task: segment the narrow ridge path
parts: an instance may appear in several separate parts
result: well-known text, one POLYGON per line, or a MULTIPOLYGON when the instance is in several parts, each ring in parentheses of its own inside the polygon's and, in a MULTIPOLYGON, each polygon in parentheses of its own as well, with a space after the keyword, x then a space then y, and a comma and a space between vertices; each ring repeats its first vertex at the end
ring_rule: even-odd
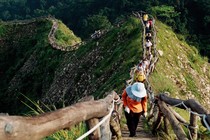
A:
MULTIPOLYGON (((157 140, 158 138, 153 135, 149 129, 148 131, 144 129, 144 123, 148 122, 147 121, 146 118, 144 118, 141 114, 141 117, 140 117, 136 132, 136 136, 134 137, 129 137, 129 131, 127 125, 128 124, 123 124, 123 126, 121 126, 121 129, 123 140, 157 140)), ((153 60, 149 60, 150 62, 149 67, 147 72, 146 70, 147 80, 147 84, 145 85, 148 93, 148 98, 149 98, 148 102, 151 102, 154 94, 151 90, 151 88, 150 84, 148 80, 148 77, 151 72, 153 72, 155 65, 158 60, 156 46, 156 32, 154 29, 154 19, 152 16, 153 21, 152 30, 150 29, 153 35, 152 38, 153 45, 152 46, 154 50, 149 52, 149 53, 153 53, 155 59, 153 60)), ((145 47, 145 41, 146 31, 146 27, 143 22, 142 17, 142 13, 136 12, 138 13, 133 13, 136 17, 140 19, 144 30, 143 31, 143 42, 142 46, 144 51, 143 52, 143 58, 147 58, 147 51, 145 47)), ((146 123, 145 126, 147 125, 146 123)), ((123 117, 125 117, 124 115, 123 117)))

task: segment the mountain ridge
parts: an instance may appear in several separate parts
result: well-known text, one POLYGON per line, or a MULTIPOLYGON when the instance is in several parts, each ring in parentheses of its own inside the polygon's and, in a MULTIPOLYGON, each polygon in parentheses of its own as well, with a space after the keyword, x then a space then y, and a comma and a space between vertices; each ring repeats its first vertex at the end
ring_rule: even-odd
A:
MULTIPOLYGON (((67 52, 51 48, 53 47, 49 45, 48 35, 52 27, 52 22, 45 23, 42 30, 41 22, 37 28, 38 34, 43 33, 45 37, 38 35, 37 40, 34 37, 34 43, 37 48, 28 51, 24 54, 19 53, 25 57, 20 59, 21 60, 18 65, 14 62, 17 68, 13 65, 9 66, 9 70, 1 74, 9 73, 9 77, 4 76, 1 80, 6 81, 1 88, 0 96, 3 100, 3 104, 0 108, 5 112, 10 109, 17 112, 8 112, 11 113, 20 113, 27 111, 27 109, 17 109, 18 105, 20 105, 20 101, 25 101, 24 97, 21 97, 20 93, 24 94, 35 100, 40 100, 46 104, 60 108, 76 102, 80 98, 92 94, 97 98, 105 97, 105 92, 115 89, 120 95, 125 84, 125 82, 129 77, 129 72, 131 67, 138 63, 139 57, 143 51, 141 45, 141 34, 142 30, 140 22, 138 19, 129 17, 118 27, 113 27, 112 29, 99 39, 91 40, 82 45, 77 50, 67 52), (20 81, 11 80, 16 74, 16 72, 23 73, 16 76, 20 81), (4 84, 9 82, 10 82, 12 89, 4 84), (13 107, 7 107, 11 105, 13 107)), ((179 40, 169 27, 157 21, 156 27, 158 36, 157 47, 161 55, 155 71, 149 78, 150 82, 156 93, 166 91, 170 92, 172 96, 180 98, 196 98, 207 107, 209 102, 209 84, 208 79, 210 82, 209 64, 205 62, 200 57, 196 49, 192 49, 186 48, 182 50, 182 46, 186 46, 186 43, 179 43, 178 47, 183 51, 184 51, 195 52, 182 57, 178 57, 176 50, 172 44, 176 44, 173 42, 166 42, 170 39, 176 42, 179 40), (190 75, 194 72, 184 72, 184 68, 185 64, 188 67, 193 67, 201 73, 205 72, 208 73, 204 77, 204 84, 200 87, 195 86, 196 83, 190 75), (207 85, 206 91, 203 91, 201 97, 198 93, 203 87, 203 85, 207 85), (181 63, 180 60, 186 58, 187 63, 181 63), (201 69, 200 62, 206 65, 206 66, 201 69), (180 73, 181 69, 185 77, 181 73, 178 77, 175 73, 180 73), (169 74, 174 70, 174 74, 169 74), (202 102, 202 98, 204 98, 205 102, 202 102), (177 79, 185 79, 182 81, 177 79), (172 70, 173 67, 178 67, 172 70), (176 55, 172 55, 174 52, 176 55), (190 61, 188 62, 187 57, 190 61)), ((4 59, 6 62, 6 58, 1 60, 1 66, 5 66, 4 59)), ((1 54, 4 54, 3 47, 1 47, 1 54)), ((19 39, 13 41, 19 44, 19 39)), ((32 45, 29 41, 28 46, 32 45)), ((16 53, 17 50, 12 52, 16 53)), ((4 43, 0 45, 4 46, 4 43)), ((186 54, 185 52, 181 54, 186 54)))

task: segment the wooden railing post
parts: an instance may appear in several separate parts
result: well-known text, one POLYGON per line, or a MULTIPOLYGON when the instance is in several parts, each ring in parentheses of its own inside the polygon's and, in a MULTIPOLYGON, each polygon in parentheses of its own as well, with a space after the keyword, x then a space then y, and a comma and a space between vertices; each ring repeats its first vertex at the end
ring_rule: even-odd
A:
POLYGON ((173 128, 174 132, 179 140, 188 140, 184 132, 184 131, 180 125, 179 122, 167 106, 163 101, 159 100, 158 103, 160 107, 160 109, 164 114, 167 118, 171 124, 172 128, 173 128))
MULTIPOLYGON (((99 128, 92 132, 89 136, 88 135, 89 140, 99 140, 99 139, 101 136, 100 129, 99 128)), ((98 118, 93 118, 91 119, 86 121, 86 123, 88 130, 92 129, 93 127, 99 123, 99 122, 98 118)), ((81 102, 88 101, 94 101, 94 97, 92 96, 87 97, 89 98, 85 98, 81 100, 81 102)))
POLYGON ((101 140, 111 140, 111 136, 110 125, 110 118, 108 119, 100 126, 101 134, 101 140))
POLYGON ((197 116, 195 114, 191 113, 190 116, 190 125, 189 126, 191 127, 189 127, 191 135, 193 140, 197 140, 197 127, 196 129, 197 125, 197 116))
POLYGON ((163 120, 164 120, 164 131, 168 136, 169 134, 169 125, 170 125, 169 121, 165 116, 163 120))
MULTIPOLYGON (((101 136, 100 130, 98 127, 95 131, 88 136, 89 138, 89 140, 99 140, 101 136)), ((94 119, 91 119, 87 121, 86 122, 88 129, 89 130, 99 123, 99 120, 96 118, 92 118, 94 119)))

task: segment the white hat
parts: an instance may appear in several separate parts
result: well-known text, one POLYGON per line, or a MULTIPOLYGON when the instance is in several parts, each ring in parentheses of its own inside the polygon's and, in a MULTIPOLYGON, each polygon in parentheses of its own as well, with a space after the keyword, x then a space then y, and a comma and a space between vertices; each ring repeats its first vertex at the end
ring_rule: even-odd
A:
POLYGON ((136 96, 137 97, 142 98, 146 96, 146 90, 144 84, 140 82, 138 82, 134 83, 131 87, 131 90, 132 94, 136 96))

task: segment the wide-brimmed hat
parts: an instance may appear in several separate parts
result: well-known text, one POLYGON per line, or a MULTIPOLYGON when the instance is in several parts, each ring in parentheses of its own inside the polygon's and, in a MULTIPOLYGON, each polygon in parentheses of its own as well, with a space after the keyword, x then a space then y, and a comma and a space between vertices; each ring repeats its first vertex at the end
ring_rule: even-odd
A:
POLYGON ((131 87, 131 90, 132 94, 136 96, 137 97, 142 98, 146 96, 146 90, 144 84, 139 82, 134 83, 131 87))

